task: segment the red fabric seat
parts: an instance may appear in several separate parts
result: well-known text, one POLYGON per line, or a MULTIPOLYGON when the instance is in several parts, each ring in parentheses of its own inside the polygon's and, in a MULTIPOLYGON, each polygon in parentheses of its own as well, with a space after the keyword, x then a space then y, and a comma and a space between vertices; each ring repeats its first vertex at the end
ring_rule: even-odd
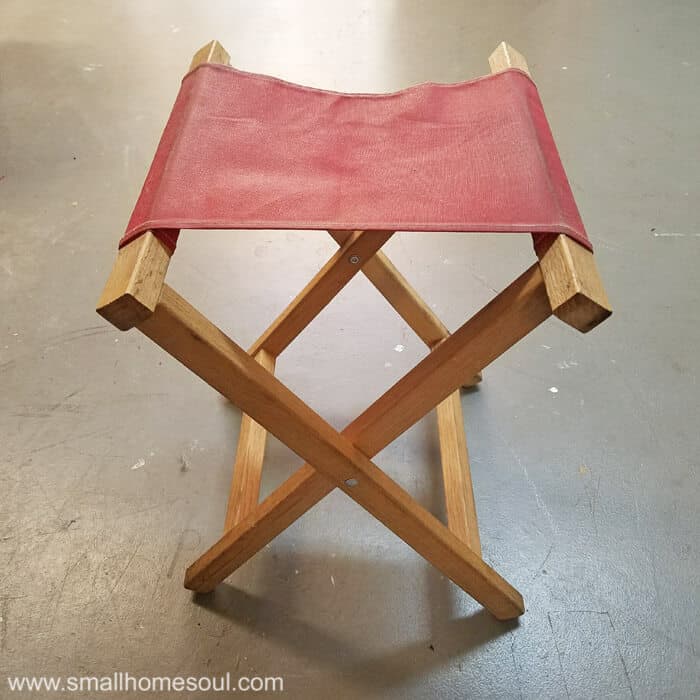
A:
POLYGON ((173 249, 180 229, 313 229, 417 231, 533 232, 536 244, 549 235, 564 233, 591 249, 534 83, 525 73, 515 69, 455 85, 423 84, 390 94, 369 95, 337 93, 304 87, 216 64, 204 64, 186 75, 121 245, 150 229, 173 249))

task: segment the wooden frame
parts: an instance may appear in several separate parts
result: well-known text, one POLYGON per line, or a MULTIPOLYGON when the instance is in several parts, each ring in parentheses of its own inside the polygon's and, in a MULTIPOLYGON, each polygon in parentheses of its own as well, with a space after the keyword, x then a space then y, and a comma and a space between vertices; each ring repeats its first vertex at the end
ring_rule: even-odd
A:
MULTIPOLYGON (((482 369, 553 314, 580 331, 588 331, 612 313, 590 251, 561 234, 542 252, 535 263, 452 335, 380 250, 393 231, 330 231, 340 248, 247 353, 164 283, 170 253, 150 231, 122 248, 98 304, 98 312, 121 330, 137 328, 243 410, 243 415, 223 536, 186 570, 185 587, 202 592, 210 590, 336 487, 341 489, 500 619, 511 619, 525 612, 521 595, 482 559, 459 388, 477 383, 482 369), (430 353, 341 432, 336 431, 274 376, 276 358, 350 280, 361 270, 429 348, 430 353), (372 461, 372 457, 436 406, 448 525, 439 522, 372 461), (258 500, 266 437, 268 430, 307 462, 262 502, 258 500)), ((489 59, 493 72, 513 66, 528 70, 523 57, 503 42, 489 59)), ((218 42, 212 42, 195 54, 191 68, 204 61, 228 63, 228 55, 218 42)))

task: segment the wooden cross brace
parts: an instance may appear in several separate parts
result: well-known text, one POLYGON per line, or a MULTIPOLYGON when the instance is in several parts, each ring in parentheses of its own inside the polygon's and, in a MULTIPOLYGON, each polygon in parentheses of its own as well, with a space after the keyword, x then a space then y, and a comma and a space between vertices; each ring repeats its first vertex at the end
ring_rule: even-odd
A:
MULTIPOLYGON (((480 380, 480 371, 552 314, 586 333, 612 313, 591 252, 562 234, 540 253, 537 261, 452 335, 380 250, 393 231, 330 231, 340 248, 247 353, 164 282, 171 252, 149 231, 121 249, 96 311, 123 331, 134 326, 244 411, 223 536, 186 570, 185 587, 203 593, 212 589, 335 488, 340 488, 499 619, 511 619, 524 613, 523 596, 482 559, 459 390, 480 380), (362 271, 429 348, 430 353, 341 432, 334 429, 274 376, 276 358, 358 272, 362 271), (443 525, 375 464, 371 458, 436 406, 448 525, 443 525), (262 502, 258 501, 266 435, 268 430, 307 462, 262 502)), ((503 42, 489 59, 493 72, 513 66, 528 70, 523 57, 503 42)), ((228 55, 218 42, 212 42, 196 53, 191 67, 207 61, 228 64, 228 55)))

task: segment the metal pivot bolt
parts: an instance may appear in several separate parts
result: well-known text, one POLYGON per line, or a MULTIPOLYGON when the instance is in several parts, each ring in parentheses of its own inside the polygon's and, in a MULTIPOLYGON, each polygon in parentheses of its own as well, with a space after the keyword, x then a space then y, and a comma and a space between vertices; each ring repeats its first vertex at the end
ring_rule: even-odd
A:
POLYGON ((354 265, 358 264, 360 261, 360 257, 357 255, 353 255, 349 257, 349 262, 354 265))
POLYGON ((349 487, 353 487, 357 485, 359 481, 355 478, 350 478, 344 481, 344 483, 349 487))

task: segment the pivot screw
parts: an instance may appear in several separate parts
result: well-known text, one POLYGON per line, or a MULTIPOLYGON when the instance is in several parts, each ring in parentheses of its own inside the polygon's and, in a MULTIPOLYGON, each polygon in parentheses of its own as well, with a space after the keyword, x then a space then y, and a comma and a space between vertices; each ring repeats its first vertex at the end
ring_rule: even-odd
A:
POLYGON ((353 255, 349 257, 349 262, 354 265, 358 264, 360 261, 360 257, 357 255, 353 255))
POLYGON ((345 480, 345 484, 349 487, 352 487, 357 486, 358 482, 359 481, 355 478, 352 478, 345 480))

